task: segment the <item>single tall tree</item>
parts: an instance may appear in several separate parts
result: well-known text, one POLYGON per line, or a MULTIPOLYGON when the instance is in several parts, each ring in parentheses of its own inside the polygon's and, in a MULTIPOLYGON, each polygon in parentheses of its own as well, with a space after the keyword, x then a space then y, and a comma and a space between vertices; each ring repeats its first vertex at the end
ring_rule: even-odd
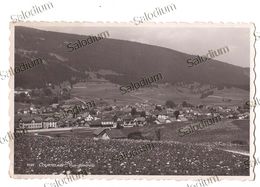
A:
POLYGON ((174 114, 176 118, 176 120, 177 120, 180 113, 177 109, 174 113, 174 114))

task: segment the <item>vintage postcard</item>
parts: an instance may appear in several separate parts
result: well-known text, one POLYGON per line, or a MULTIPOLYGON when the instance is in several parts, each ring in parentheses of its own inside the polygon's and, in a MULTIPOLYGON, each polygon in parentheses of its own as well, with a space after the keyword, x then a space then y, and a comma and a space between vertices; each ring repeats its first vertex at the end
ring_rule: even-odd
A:
POLYGON ((215 177, 219 180, 225 179, 240 180, 254 180, 254 174, 254 158, 255 147, 254 142, 254 107, 255 83, 254 63, 255 51, 254 24, 172 23, 145 23, 137 25, 133 23, 107 23, 23 22, 25 23, 10 23, 11 34, 10 39, 10 69, 1 73, 1 78, 10 77, 10 128, 15 137, 10 143, 10 176, 14 178, 58 178, 74 176, 81 176, 85 178, 144 179, 174 179, 178 180, 199 179, 206 179, 215 177))

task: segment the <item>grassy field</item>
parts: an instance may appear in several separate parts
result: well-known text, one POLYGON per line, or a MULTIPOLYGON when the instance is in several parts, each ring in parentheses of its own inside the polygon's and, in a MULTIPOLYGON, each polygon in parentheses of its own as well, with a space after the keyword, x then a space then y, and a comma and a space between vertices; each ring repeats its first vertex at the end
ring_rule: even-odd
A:
POLYGON ((14 174, 65 174, 66 170, 73 174, 77 174, 80 169, 85 170, 88 174, 97 175, 151 175, 225 175, 244 176, 249 175, 249 170, 244 163, 249 157, 212 148, 206 146, 177 143, 177 142, 153 142, 155 148, 137 155, 131 158, 128 158, 118 161, 113 158, 123 152, 127 153, 142 145, 148 145, 151 141, 115 140, 95 140, 87 138, 84 139, 71 136, 69 137, 60 137, 52 138, 26 135, 18 138, 15 143, 14 170, 14 174), (44 168, 43 164, 50 166, 44 168))
MULTIPOLYGON (((219 122, 201 130, 195 132, 195 133, 180 137, 178 133, 179 129, 190 124, 190 122, 177 122, 169 124, 161 125, 151 125, 142 127, 124 128, 121 130, 127 135, 136 132, 140 132, 145 139, 158 141, 158 138, 156 134, 156 130, 160 129, 160 141, 165 141, 178 142, 188 144, 192 144, 203 145, 212 147, 220 149, 233 150, 249 153, 249 120, 237 120, 233 121, 229 120, 224 120, 219 122)), ((81 138, 92 138, 93 136, 92 132, 95 130, 89 129, 74 129, 70 131, 42 132, 38 134, 43 135, 57 137, 67 137, 71 136, 81 138)))
POLYGON ((189 135, 182 137, 178 136, 178 129, 189 124, 188 122, 176 122, 171 124, 159 125, 151 125, 143 127, 125 128, 121 130, 127 135, 134 132, 140 132, 146 140, 93 140, 92 129, 87 128, 75 129, 68 131, 40 132, 36 135, 29 133, 22 137, 18 137, 15 141, 14 170, 16 174, 65 174, 66 171, 75 174, 81 169, 92 175, 101 175, 105 174, 114 175, 212 175, 232 175, 236 176, 243 175, 249 175, 249 170, 244 163, 250 157, 243 155, 224 151, 231 150, 249 152, 248 140, 249 120, 238 120, 232 121, 228 120, 224 120, 213 125, 189 135), (145 145, 152 142, 155 146, 155 149, 142 153, 131 158, 127 158, 121 161, 114 160, 113 157, 117 155, 121 152, 127 152, 133 150, 141 145, 145 145), (161 137, 159 141, 155 131, 160 129, 161 137), (49 164, 52 166, 43 167, 42 164, 49 164))
POLYGON ((86 128, 87 129, 82 128, 80 129, 75 129, 68 131, 59 131, 43 132, 38 132, 39 135, 54 137, 70 137, 87 138, 91 138, 93 137, 93 133, 94 129, 90 129, 86 128))
POLYGON ((86 83, 79 83, 75 85, 72 91, 72 96, 79 97, 87 99, 97 99, 102 98, 110 104, 114 103, 114 99, 116 99, 118 104, 123 104, 121 105, 129 104, 133 104, 137 102, 143 102, 148 101, 157 104, 165 104, 165 100, 172 100, 177 104, 181 103, 185 100, 193 104, 207 104, 214 105, 227 106, 242 105, 248 100, 249 96, 249 92, 241 89, 235 88, 220 90, 215 89, 214 94, 204 99, 200 99, 200 94, 196 94, 190 93, 189 89, 183 88, 179 88, 175 86, 168 85, 158 84, 158 88, 154 87, 150 88, 141 88, 135 91, 130 92, 126 94, 122 95, 119 89, 120 85, 113 84, 108 82, 104 83, 96 82, 90 82, 86 83), (230 102, 225 102, 222 100, 224 98, 226 99, 229 98, 233 100, 230 102))

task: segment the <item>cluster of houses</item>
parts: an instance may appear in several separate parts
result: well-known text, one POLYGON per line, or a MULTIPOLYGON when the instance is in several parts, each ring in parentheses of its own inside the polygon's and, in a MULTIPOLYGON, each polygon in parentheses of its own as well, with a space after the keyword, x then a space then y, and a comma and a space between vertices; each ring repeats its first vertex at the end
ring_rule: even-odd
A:
POLYGON ((171 109, 167 109, 162 111, 158 111, 154 110, 155 106, 152 106, 148 104, 141 104, 137 103, 133 106, 129 105, 125 106, 111 106, 110 110, 107 110, 108 106, 95 107, 94 113, 89 111, 84 111, 75 115, 75 116, 71 113, 67 113, 67 111, 72 109, 76 103, 72 104, 68 104, 64 105, 54 104, 47 107, 37 107, 33 105, 27 108, 17 109, 15 117, 16 128, 35 129, 47 128, 70 127, 78 127, 82 126, 94 128, 106 127, 107 128, 115 128, 119 126, 124 127, 144 126, 150 123, 159 124, 170 123, 174 121, 188 121, 183 114, 180 114, 178 120, 174 115, 175 110, 171 109), (137 114, 133 115, 131 113, 132 108, 136 108, 137 114), (143 116, 139 113, 142 111, 145 112, 143 116), (61 115, 65 113, 69 114, 67 116, 61 115))
POLYGON ((17 129, 42 129, 53 128, 57 128, 57 121, 50 117, 48 117, 44 119, 38 116, 35 116, 26 115, 22 116, 19 116, 15 117, 16 130, 17 129))
POLYGON ((242 113, 238 111, 238 107, 224 107, 218 106, 212 109, 206 106, 192 107, 184 107, 180 105, 176 106, 174 109, 146 102, 142 103, 137 103, 133 105, 126 105, 122 106, 118 105, 114 105, 110 106, 97 104, 92 110, 85 110, 77 114, 69 113, 65 116, 63 114, 77 105, 81 105, 83 103, 76 101, 69 104, 55 104, 45 107, 39 107, 32 105, 27 108, 21 108, 16 110, 15 120, 16 128, 21 129, 39 129, 71 127, 107 128, 128 127, 143 126, 151 124, 169 124, 175 122, 184 122, 198 120, 202 118, 208 118, 214 116, 221 116, 221 118, 240 119, 249 119, 249 111, 244 112, 242 113), (131 113, 134 107, 135 113, 131 113), (178 116, 176 116, 176 111, 178 111, 178 116))

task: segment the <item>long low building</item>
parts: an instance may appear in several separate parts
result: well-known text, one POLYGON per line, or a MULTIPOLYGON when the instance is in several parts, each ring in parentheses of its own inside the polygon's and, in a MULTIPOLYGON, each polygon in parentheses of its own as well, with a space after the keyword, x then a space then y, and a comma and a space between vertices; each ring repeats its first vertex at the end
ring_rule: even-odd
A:
POLYGON ((18 119, 19 128, 24 129, 32 129, 53 128, 57 128, 57 121, 53 118, 49 117, 43 120, 41 117, 37 116, 23 116, 18 119))

